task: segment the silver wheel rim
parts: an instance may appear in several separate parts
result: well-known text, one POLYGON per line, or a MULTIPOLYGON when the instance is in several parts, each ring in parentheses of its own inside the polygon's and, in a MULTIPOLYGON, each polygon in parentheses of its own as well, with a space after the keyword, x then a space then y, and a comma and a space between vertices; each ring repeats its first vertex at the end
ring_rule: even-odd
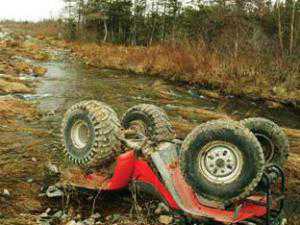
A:
POLYGON ((82 121, 78 121, 72 126, 71 131, 71 139, 74 146, 79 149, 82 149, 86 147, 89 141, 90 135, 90 131, 88 126, 86 122, 82 121))
POLYGON ((243 167, 244 162, 243 157, 240 150, 234 145, 230 143, 221 141, 214 141, 204 146, 201 150, 198 156, 199 168, 200 173, 204 175, 205 178, 211 182, 218 184, 226 184, 234 182, 240 175, 243 167))

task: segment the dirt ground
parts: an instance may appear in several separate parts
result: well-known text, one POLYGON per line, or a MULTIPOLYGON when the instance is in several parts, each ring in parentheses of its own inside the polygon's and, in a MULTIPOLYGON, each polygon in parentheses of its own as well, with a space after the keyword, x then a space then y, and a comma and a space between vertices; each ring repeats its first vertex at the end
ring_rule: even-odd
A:
MULTIPOLYGON (((34 104, 15 97, 19 94, 35 93, 36 81, 31 77, 42 76, 47 71, 43 68, 34 66, 27 62, 23 57, 44 61, 51 60, 52 56, 43 50, 45 46, 49 47, 49 41, 36 39, 30 41, 22 36, 0 41, 0 169, 0 224, 6 225, 63 224, 73 225, 72 220, 82 221, 98 213, 97 220, 104 224, 159 224, 157 218, 160 216, 154 213, 159 202, 149 199, 145 201, 143 197, 134 192, 124 191, 107 195, 100 193, 80 193, 76 190, 70 191, 63 197, 50 199, 45 196, 46 189, 57 182, 59 178, 59 172, 65 163, 61 151, 59 128, 56 121, 61 118, 62 111, 58 118, 50 114, 41 113, 34 104), (60 211, 63 215, 45 221, 41 221, 41 214, 52 215, 60 211)), ((288 181, 287 203, 286 210, 289 225, 296 225, 300 223, 300 130, 285 128, 291 144, 290 156, 285 168, 288 181)), ((232 116, 197 108, 192 111, 181 109, 173 109, 172 114, 180 115, 185 118, 198 116, 203 121, 222 118, 232 118, 232 116)), ((179 137, 185 137, 196 124, 183 122, 172 121, 179 137)))

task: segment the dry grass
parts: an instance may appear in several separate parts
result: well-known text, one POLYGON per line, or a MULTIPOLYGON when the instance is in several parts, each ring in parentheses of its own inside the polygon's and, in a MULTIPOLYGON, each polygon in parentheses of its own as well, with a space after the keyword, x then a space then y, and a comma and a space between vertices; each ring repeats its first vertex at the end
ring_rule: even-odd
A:
POLYGON ((84 60, 86 64, 97 67, 117 69, 163 77, 169 80, 187 82, 191 84, 199 84, 214 89, 216 89, 223 93, 239 95, 250 95, 268 98, 289 99, 296 100, 300 100, 300 77, 299 72, 300 60, 296 60, 287 62, 277 61, 254 53, 242 54, 236 58, 232 57, 224 57, 217 51, 209 49, 202 43, 196 44, 187 43, 179 44, 165 43, 149 47, 118 46, 109 44, 103 44, 99 45, 95 44, 71 43, 71 47, 76 56, 84 60))
POLYGON ((43 21, 34 23, 32 22, 25 22, 5 21, 1 22, 0 25, 3 24, 4 26, 14 30, 16 33, 26 35, 30 35, 35 37, 39 37, 40 39, 44 39, 44 37, 57 37, 60 32, 61 34, 62 28, 61 24, 57 21, 53 20, 45 20, 43 21))

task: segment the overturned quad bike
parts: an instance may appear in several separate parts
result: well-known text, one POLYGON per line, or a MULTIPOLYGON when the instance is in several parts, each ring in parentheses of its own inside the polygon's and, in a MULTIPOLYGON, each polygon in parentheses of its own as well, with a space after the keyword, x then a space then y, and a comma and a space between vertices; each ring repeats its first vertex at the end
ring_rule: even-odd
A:
POLYGON ((78 173, 71 169, 64 174, 64 178, 70 185, 81 188, 108 191, 118 190, 127 187, 132 184, 150 188, 157 193, 167 203, 174 213, 180 213, 183 217, 199 221, 215 221, 227 224, 231 223, 242 224, 251 222, 257 224, 280 225, 285 222, 283 215, 285 184, 285 179, 282 167, 287 158, 289 146, 287 138, 281 128, 271 121, 261 118, 251 118, 239 122, 218 120, 202 124, 195 128, 183 141, 175 139, 174 131, 165 112, 156 106, 143 104, 135 106, 127 111, 120 122, 114 110, 104 103, 97 101, 85 101, 75 105, 68 110, 63 120, 62 131, 65 153, 72 162, 82 168, 83 173, 78 173))

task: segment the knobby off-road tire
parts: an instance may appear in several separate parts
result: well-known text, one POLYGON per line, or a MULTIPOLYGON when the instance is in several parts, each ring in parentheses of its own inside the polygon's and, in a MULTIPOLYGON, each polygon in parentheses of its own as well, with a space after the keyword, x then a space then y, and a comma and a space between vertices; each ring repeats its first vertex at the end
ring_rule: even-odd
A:
POLYGON ((174 130, 165 112, 160 108, 154 105, 145 104, 141 104, 133 107, 128 110, 124 115, 121 124, 126 129, 133 129, 137 130, 142 133, 148 138, 152 141, 156 142, 169 141, 174 140, 175 136, 174 130))
POLYGON ((267 164, 274 164, 279 166, 283 166, 288 157, 289 147, 289 142, 287 137, 283 130, 279 126, 273 122, 267 119, 263 118, 251 118, 240 121, 244 126, 251 130, 252 133, 256 136, 260 143, 264 151, 265 159, 267 164))
POLYGON ((64 147, 65 145, 64 151, 68 158, 74 163, 78 165, 98 166, 102 163, 115 156, 120 149, 120 141, 118 140, 121 130, 119 121, 116 113, 106 104, 98 101, 84 101, 72 106, 65 114, 62 124, 62 136, 64 147))
POLYGON ((197 127, 187 136, 182 145, 180 160, 180 168, 187 182, 199 196, 207 200, 216 202, 227 205, 245 198, 251 194, 261 180, 265 166, 263 151, 257 139, 248 129, 243 127, 240 123, 233 121, 216 120, 203 124, 197 127))

